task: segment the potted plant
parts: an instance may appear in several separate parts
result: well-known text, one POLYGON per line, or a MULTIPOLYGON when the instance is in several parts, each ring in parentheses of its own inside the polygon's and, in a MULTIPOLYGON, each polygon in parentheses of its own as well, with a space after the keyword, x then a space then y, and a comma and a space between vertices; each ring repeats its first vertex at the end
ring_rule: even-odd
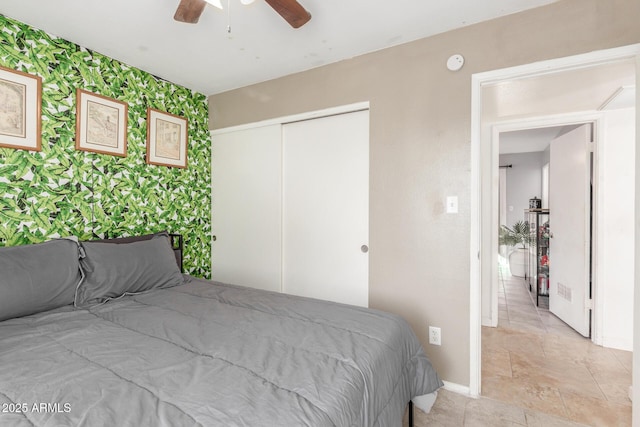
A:
POLYGON ((525 277, 525 272, 526 260, 528 256, 528 250, 527 246, 532 242, 529 225, 528 221, 518 221, 510 228, 504 225, 500 227, 499 234, 499 244, 514 248, 508 255, 510 271, 513 276, 521 277, 525 277))

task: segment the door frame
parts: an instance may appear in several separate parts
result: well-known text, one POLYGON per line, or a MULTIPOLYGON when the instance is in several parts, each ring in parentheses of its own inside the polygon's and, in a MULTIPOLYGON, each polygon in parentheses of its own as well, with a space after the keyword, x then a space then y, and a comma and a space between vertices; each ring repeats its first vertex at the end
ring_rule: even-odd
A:
MULTIPOLYGON (((640 43, 626 46, 602 50, 502 69, 473 74, 471 93, 471 117, 470 214, 470 314, 470 344, 469 395, 479 397, 481 390, 481 290, 483 283, 482 270, 487 271, 491 257, 481 251, 483 244, 491 238, 491 222, 493 214, 482 213, 482 183, 492 171, 490 157, 485 154, 491 149, 491 139, 482 136, 482 89, 484 85, 510 80, 578 69, 625 59, 635 60, 636 66, 636 82, 640 82, 640 43)), ((634 373, 633 406, 640 410, 640 340, 640 316, 634 316, 634 373)), ((640 274, 634 274, 634 313, 640 313, 640 274)), ((636 163, 636 184, 640 181, 640 150, 637 150, 636 163)), ((640 260, 640 231, 637 227, 636 232, 636 260, 640 260)), ((640 206, 640 186, 636 185, 636 209, 640 206)), ((636 146, 640 146, 640 132, 636 132, 636 146)), ((639 98, 640 86, 636 84, 636 102, 639 98)), ((636 117, 640 116, 640 108, 636 108, 636 117)), ((636 273, 640 272, 640 267, 636 264, 636 273)))
POLYGON ((255 122, 231 126, 223 128, 211 130, 210 133, 212 137, 220 134, 270 125, 279 124, 284 124, 299 121, 307 120, 335 115, 339 114, 355 112, 370 109, 370 105, 369 101, 360 102, 322 109, 267 119, 255 122))
MULTIPOLYGON (((593 226, 591 230, 591 255, 593 260, 592 267, 592 295, 593 303, 591 323, 592 327, 592 334, 591 339, 595 344, 602 345, 602 336, 603 324, 602 320, 603 300, 601 293, 601 288, 597 285, 600 281, 598 242, 602 240, 601 234, 602 227, 598 227, 601 216, 600 187, 602 180, 602 175, 599 160, 601 156, 601 147, 604 136, 604 113, 600 112, 578 113, 533 117, 525 119, 508 120, 491 123, 491 146, 492 156, 491 160, 493 189, 492 194, 498 194, 497 183, 499 156, 499 141, 501 133, 514 131, 585 124, 592 124, 594 129, 593 138, 593 150, 594 158, 592 174, 593 180, 593 199, 592 204, 593 226)), ((498 251, 497 238, 499 229, 497 218, 490 231, 494 248, 489 255, 490 259, 491 275, 490 291, 491 295, 491 304, 490 325, 484 319, 483 326, 497 327, 498 321, 498 251)))

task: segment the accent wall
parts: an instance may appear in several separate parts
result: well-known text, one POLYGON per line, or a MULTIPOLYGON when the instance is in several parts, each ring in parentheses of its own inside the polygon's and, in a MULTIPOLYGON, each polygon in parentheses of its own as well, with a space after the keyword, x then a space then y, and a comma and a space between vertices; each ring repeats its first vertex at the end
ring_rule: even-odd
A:
POLYGON ((81 240, 149 233, 164 230, 182 234, 185 242, 184 266, 186 272, 199 277, 210 277, 211 233, 211 142, 208 126, 208 108, 206 96, 161 79, 146 72, 14 20, 0 15, 0 65, 42 77, 42 150, 38 152, 9 148, 0 148, 0 247, 40 242, 62 236, 78 236, 81 240), (75 150, 76 88, 82 89, 128 103, 128 143, 126 158, 75 150), (147 106, 183 117, 188 121, 188 166, 184 169, 146 164, 147 106))

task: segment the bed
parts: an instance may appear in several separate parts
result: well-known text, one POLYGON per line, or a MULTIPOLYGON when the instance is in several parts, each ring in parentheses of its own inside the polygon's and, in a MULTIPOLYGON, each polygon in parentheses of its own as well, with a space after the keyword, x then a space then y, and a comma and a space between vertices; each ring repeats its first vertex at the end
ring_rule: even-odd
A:
POLYGON ((57 239, 45 243, 11 248, 0 248, 0 425, 31 426, 399 426, 408 403, 412 400, 430 401, 442 383, 411 329, 401 317, 380 311, 197 279, 181 273, 181 237, 158 233, 141 237, 94 242, 78 242, 73 239, 57 239))

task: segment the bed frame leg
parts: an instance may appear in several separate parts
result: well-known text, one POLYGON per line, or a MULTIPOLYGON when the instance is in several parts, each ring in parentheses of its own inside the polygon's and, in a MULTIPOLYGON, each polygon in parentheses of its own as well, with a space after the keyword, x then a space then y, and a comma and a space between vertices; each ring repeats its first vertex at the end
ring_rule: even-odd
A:
POLYGON ((409 427, 413 427, 414 426, 413 421, 413 404, 411 400, 409 401, 408 412, 408 421, 409 427))

